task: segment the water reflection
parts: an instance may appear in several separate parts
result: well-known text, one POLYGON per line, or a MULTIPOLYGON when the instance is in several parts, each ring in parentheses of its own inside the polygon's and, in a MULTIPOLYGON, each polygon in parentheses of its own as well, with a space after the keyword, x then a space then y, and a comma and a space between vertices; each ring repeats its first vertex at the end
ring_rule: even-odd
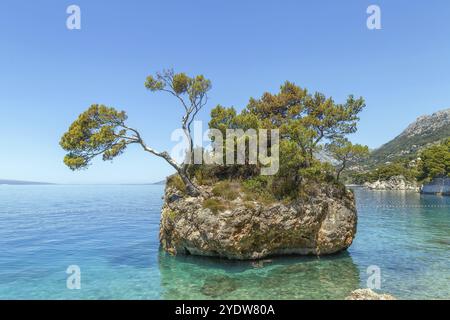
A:
POLYGON ((250 298, 255 299, 343 299, 353 290, 359 287, 360 281, 359 272, 350 255, 346 252, 327 257, 280 257, 258 261, 233 261, 211 258, 192 256, 171 256, 161 251, 159 257, 159 268, 161 277, 162 299, 246 299, 250 298))

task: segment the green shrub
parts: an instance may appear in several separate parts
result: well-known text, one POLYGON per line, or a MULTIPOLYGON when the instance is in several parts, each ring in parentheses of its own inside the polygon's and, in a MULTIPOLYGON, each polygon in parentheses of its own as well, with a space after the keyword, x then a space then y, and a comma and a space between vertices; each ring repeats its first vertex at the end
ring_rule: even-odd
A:
POLYGON ((237 183, 233 183, 229 181, 220 181, 213 187, 212 192, 214 196, 221 197, 231 201, 235 199, 239 196, 239 186, 237 183))
POLYGON ((416 170, 408 167, 406 163, 398 162, 386 164, 379 166, 367 174, 367 181, 372 182, 378 180, 387 180, 392 177, 401 175, 405 177, 408 181, 414 181, 417 174, 416 170))
POLYGON ((183 181, 179 175, 178 174, 174 174, 174 175, 168 177, 167 180, 167 185, 170 186, 171 186, 184 193, 186 192, 186 187, 183 181))
POLYGON ((219 211, 223 211, 227 209, 227 207, 221 200, 213 198, 209 198, 209 199, 204 200, 203 204, 203 208, 208 209, 209 209, 214 213, 218 213, 219 211))
POLYGON ((256 193, 261 193, 267 190, 268 182, 269 178, 266 176, 259 176, 254 178, 243 181, 242 185, 245 191, 256 193))
POLYGON ((420 155, 421 159, 420 165, 420 169, 417 175, 419 180, 422 181, 427 182, 431 180, 436 177, 445 176, 450 177, 450 138, 445 140, 439 145, 434 145, 422 151, 420 155))
POLYGON ((243 180, 242 185, 243 197, 245 201, 257 201, 265 204, 269 204, 274 202, 277 200, 272 192, 272 187, 273 177, 263 176, 260 176, 244 181, 243 180))

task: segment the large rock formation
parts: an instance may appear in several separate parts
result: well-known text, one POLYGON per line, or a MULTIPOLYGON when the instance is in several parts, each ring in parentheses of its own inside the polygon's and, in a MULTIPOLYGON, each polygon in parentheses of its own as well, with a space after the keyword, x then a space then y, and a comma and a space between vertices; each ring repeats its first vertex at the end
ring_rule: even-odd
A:
POLYGON ((327 185, 319 188, 308 200, 300 200, 290 203, 277 202, 266 204, 253 201, 246 201, 241 197, 228 201, 212 195, 210 187, 202 187, 202 197, 188 197, 169 185, 166 188, 160 226, 160 238, 163 249, 174 254, 188 254, 223 257, 231 259, 259 259, 267 256, 289 254, 311 254, 318 255, 335 253, 350 247, 356 232, 357 216, 352 192, 340 187, 327 185), (226 205, 215 210, 206 207, 203 202, 208 199, 223 200, 226 205))
POLYGON ((404 176, 401 175, 397 176, 393 176, 386 180, 378 180, 374 182, 366 182, 363 186, 371 190, 388 190, 411 191, 419 191, 419 186, 414 182, 408 181, 404 176))

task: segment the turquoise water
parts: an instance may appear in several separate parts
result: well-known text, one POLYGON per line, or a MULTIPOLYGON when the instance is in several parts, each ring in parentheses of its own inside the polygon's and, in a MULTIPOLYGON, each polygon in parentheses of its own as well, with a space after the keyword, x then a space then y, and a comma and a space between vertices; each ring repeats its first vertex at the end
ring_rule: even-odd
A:
POLYGON ((159 250, 158 234, 160 209, 163 186, 0 186, 0 299, 241 299, 340 299, 356 288, 366 287, 367 267, 377 264, 381 271, 381 291, 391 293, 400 298, 423 299, 450 298, 450 197, 394 192, 378 192, 355 189, 359 215, 357 236, 349 251, 328 257, 296 257, 274 258, 253 262, 241 262, 195 257, 172 257, 159 250), (66 286, 66 270, 69 265, 78 265, 81 270, 81 290, 69 290, 66 286))

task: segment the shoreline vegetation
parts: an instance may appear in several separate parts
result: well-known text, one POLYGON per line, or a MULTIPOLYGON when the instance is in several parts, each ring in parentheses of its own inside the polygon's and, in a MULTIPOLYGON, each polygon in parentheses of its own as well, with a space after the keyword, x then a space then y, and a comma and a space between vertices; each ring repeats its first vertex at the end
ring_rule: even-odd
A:
POLYGON ((388 162, 369 169, 365 169, 360 167, 355 167, 347 174, 346 178, 347 184, 352 184, 361 185, 371 190, 407 190, 426 193, 439 193, 445 195, 450 194, 450 138, 446 138, 440 142, 424 149, 416 156, 413 159, 409 158, 399 159, 392 163, 388 162), (440 187, 436 186, 440 183, 440 187))
MULTIPOLYGON (((344 181, 348 184, 365 184, 370 189, 413 190, 430 192, 434 188, 430 188, 440 179, 449 181, 450 175, 450 109, 445 109, 428 116, 422 116, 410 125, 398 136, 379 148, 372 151, 367 159, 358 163, 353 163, 345 174, 344 181)), ((446 192, 445 187, 435 190, 442 191, 446 192)))

